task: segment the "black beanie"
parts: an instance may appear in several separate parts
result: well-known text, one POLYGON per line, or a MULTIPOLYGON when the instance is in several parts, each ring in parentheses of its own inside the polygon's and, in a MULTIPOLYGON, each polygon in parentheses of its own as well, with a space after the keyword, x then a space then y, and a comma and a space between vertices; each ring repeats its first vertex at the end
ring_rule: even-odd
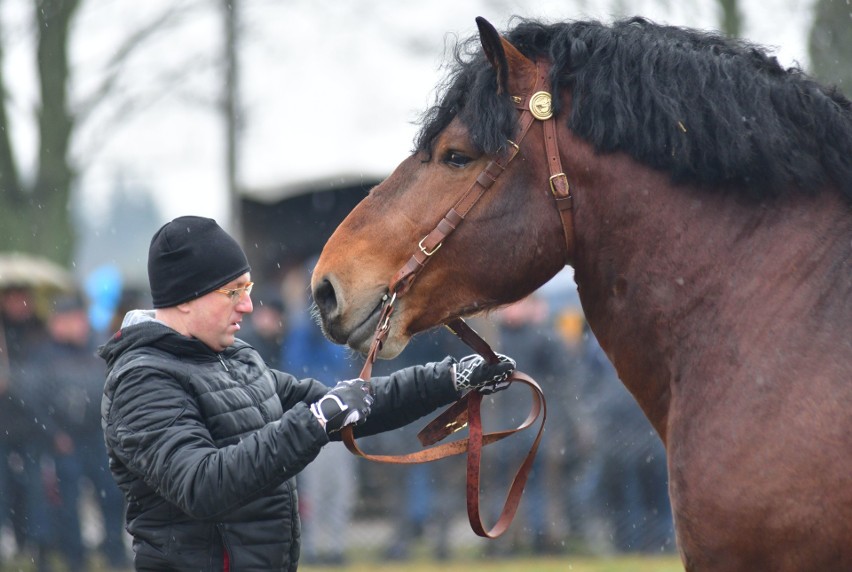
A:
POLYGON ((175 219, 161 227, 154 235, 150 244, 148 260, 148 273, 154 308, 172 307, 204 295, 219 288, 250 270, 246 256, 239 244, 212 219, 195 216, 184 216, 175 219))

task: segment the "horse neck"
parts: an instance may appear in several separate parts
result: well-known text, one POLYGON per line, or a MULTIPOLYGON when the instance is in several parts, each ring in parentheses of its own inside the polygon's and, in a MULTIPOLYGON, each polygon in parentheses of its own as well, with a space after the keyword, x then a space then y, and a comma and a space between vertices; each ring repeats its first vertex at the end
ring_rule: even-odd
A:
MULTIPOLYGON (((708 394, 716 384, 708 383, 710 374, 736 376, 734 370, 724 371, 732 355, 741 355, 762 331, 770 330, 779 323, 801 323, 801 316, 813 314, 810 307, 820 288, 845 288, 847 294, 826 297, 835 300, 849 300, 850 241, 824 240, 832 236, 852 236, 850 212, 836 193, 759 205, 745 203, 729 195, 672 186, 667 176, 639 166, 624 156, 588 156, 587 161, 606 162, 606 169, 591 169, 574 184, 576 238, 575 275, 587 320, 625 383, 665 442, 673 394, 683 395, 693 406, 721 396, 708 394), (830 260, 841 261, 829 275, 805 271, 819 265, 831 269, 830 260)), ((847 326, 837 323, 837 333, 847 326)))

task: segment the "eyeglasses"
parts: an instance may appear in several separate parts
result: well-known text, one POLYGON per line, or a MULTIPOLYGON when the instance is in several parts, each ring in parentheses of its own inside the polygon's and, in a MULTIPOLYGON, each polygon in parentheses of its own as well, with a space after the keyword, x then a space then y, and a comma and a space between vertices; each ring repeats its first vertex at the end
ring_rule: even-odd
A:
POLYGON ((243 294, 250 295, 254 284, 253 282, 248 282, 243 286, 238 288, 230 289, 218 289, 214 291, 225 294, 229 297, 232 302, 236 303, 242 298, 243 294))

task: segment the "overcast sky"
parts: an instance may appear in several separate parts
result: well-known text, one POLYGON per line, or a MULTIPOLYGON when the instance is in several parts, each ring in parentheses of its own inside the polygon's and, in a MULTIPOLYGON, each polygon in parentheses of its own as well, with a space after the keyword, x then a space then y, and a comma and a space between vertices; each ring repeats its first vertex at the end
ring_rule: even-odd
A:
MULTIPOLYGON (((717 0, 554 1, 538 0, 431 0, 427 2, 373 1, 243 0, 242 94, 243 114, 240 182, 262 196, 277 187, 311 180, 386 175, 409 153, 416 128, 414 122, 431 100, 448 42, 475 33, 474 17, 482 15, 502 30, 512 14, 552 20, 594 18, 610 21, 614 14, 639 14, 663 23, 704 28, 717 26, 717 0)), ((128 115, 106 105, 91 118, 74 139, 73 154, 80 167, 80 199, 94 213, 118 180, 153 193, 166 219, 189 213, 226 219, 224 152, 224 127, 212 107, 220 88, 216 65, 223 35, 217 2, 161 0, 84 0, 76 22, 72 51, 74 74, 72 97, 77 102, 90 92, 116 47, 135 30, 172 7, 202 5, 152 39, 145 50, 129 60, 120 86, 143 106, 128 115)), ((0 5, 0 22, 8 39, 6 71, 14 101, 13 130, 29 151, 21 160, 31 165, 35 138, 31 117, 36 92, 31 52, 31 0, 4 0, 0 5)), ((773 47, 783 65, 807 64, 806 42, 813 0, 743 0, 746 38, 773 47)))

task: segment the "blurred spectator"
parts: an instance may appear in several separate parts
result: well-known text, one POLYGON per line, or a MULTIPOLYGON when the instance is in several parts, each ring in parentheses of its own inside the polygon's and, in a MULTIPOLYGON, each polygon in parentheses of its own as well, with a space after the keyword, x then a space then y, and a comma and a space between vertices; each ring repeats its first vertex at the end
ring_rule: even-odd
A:
MULTIPOLYGON (((547 301, 536 293, 494 313, 498 328, 498 341, 495 350, 510 353, 517 360, 518 368, 538 382, 544 391, 550 414, 516 520, 505 539, 486 545, 494 553, 514 553, 526 549, 536 553, 560 552, 580 540, 582 520, 574 500, 573 485, 589 452, 589 423, 581 408, 583 383, 587 375, 581 350, 575 339, 562 337, 553 328, 547 301)), ((522 433, 514 435, 497 445, 502 453, 482 472, 498 483, 491 494, 496 505, 492 519, 496 520, 512 476, 529 450, 538 426, 534 426, 522 433)), ((505 392, 496 393, 484 402, 501 428, 515 427, 522 423, 529 412, 531 401, 525 390, 511 388, 505 392)))
POLYGON ((50 532, 47 499, 42 479, 42 461, 48 445, 43 425, 45 420, 37 406, 34 370, 35 362, 30 350, 45 337, 44 325, 36 314, 33 292, 26 287, 11 287, 0 292, 0 525, 4 521, 12 523, 18 549, 28 547, 38 570, 47 570, 47 556, 50 539, 50 532))
POLYGON ((84 570, 86 561, 79 508, 84 477, 93 487, 95 500, 101 512, 104 536, 101 548, 108 564, 114 568, 123 568, 129 565, 123 537, 123 497, 110 475, 100 422, 100 405, 106 366, 95 354, 95 345, 85 303, 79 295, 68 295, 57 298, 47 324, 49 337, 33 349, 33 358, 38 364, 40 404, 46 412, 45 427, 53 445, 52 456, 54 460, 58 491, 55 541, 70 570, 84 570))
POLYGON ((149 294, 144 294, 141 290, 125 287, 122 291, 120 296, 105 332, 104 339, 107 339, 120 328, 123 320, 127 313, 134 309, 148 308, 151 304, 149 294))
POLYGON ((103 264, 90 272, 86 277, 84 283, 85 293, 89 301, 88 312, 90 328, 100 337, 109 337, 113 332, 110 328, 113 318, 124 293, 123 279, 119 268, 113 264, 103 264))
MULTIPOLYGON (((302 518, 302 559, 306 564, 343 565, 345 560, 347 530, 351 522, 357 489, 356 459, 340 441, 326 444, 314 461, 306 466, 298 476, 300 511, 302 518)), ((338 381, 358 377, 361 368, 354 360, 350 360, 346 348, 333 344, 324 337, 319 326, 311 320, 309 310, 309 264, 305 267, 293 269, 285 278, 284 287, 287 297, 284 305, 289 309, 287 320, 288 326, 282 346, 282 369, 300 378, 311 377, 333 386, 338 381)))
POLYGON ((664 447, 659 437, 632 396, 619 380, 613 367, 593 336, 589 336, 587 345, 588 361, 591 370, 590 383, 593 392, 588 398, 596 423, 596 442, 592 462, 583 484, 589 496, 595 500, 594 512, 605 515, 613 550, 620 552, 668 552, 674 548, 673 524, 668 494, 666 458, 664 447))
POLYGON ((243 320, 243 326, 238 337, 242 339, 256 349, 270 368, 281 370, 282 348, 283 342, 286 332, 286 323, 287 319, 284 304, 280 294, 273 288, 268 288, 251 296, 254 301, 254 311, 243 320))
MULTIPOLYGON (((402 560, 410 558, 417 542, 422 539, 428 542, 427 551, 440 561, 450 556, 451 524, 456 518, 464 516, 464 457, 458 456, 422 464, 382 466, 383 493, 389 497, 393 535, 384 556, 390 560, 402 560)), ((394 359, 377 361, 373 370, 375 375, 382 375, 403 367, 449 355, 460 358, 473 352, 446 328, 437 328, 415 336, 401 354, 394 359)), ((416 435, 431 417, 397 430, 369 438, 370 450, 382 454, 397 454, 417 451, 421 447, 416 435)))

